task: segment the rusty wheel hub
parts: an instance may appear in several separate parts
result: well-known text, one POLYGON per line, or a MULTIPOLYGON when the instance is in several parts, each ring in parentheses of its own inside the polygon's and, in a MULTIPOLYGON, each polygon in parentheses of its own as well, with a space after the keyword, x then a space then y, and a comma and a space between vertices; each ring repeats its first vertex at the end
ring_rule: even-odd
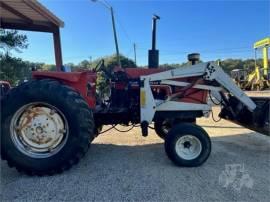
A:
POLYGON ((52 155, 56 152, 60 150, 65 142, 68 134, 68 125, 65 117, 61 111, 54 107, 48 104, 44 103, 31 103, 20 108, 15 114, 12 119, 11 126, 11 131, 12 139, 18 149, 22 152, 32 157, 47 157, 52 155))

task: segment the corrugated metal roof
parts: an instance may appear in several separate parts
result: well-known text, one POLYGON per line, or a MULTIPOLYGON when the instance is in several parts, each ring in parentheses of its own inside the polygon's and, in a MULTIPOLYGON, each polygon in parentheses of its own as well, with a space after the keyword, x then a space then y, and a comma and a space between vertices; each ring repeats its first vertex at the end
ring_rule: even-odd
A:
POLYGON ((25 25, 26 27, 28 26, 33 28, 36 24, 36 26, 40 25, 45 26, 53 26, 62 27, 64 26, 64 22, 62 21, 46 8, 36 0, 0 0, 0 8, 1 24, 8 24, 8 27, 12 27, 12 25, 19 27, 25 25))

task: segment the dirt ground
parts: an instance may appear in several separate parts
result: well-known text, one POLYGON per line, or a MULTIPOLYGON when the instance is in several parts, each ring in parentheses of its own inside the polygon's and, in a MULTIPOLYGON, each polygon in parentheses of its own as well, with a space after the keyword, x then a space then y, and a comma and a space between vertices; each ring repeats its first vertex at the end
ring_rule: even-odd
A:
POLYGON ((246 94, 251 97, 253 96, 256 97, 270 97, 270 90, 266 90, 262 91, 245 91, 246 94))
MULTIPOLYGON (((248 130, 224 120, 217 123, 213 122, 211 118, 202 118, 197 121, 211 136, 212 144, 212 152, 206 163, 200 167, 193 168, 175 167, 167 157, 164 151, 163 141, 151 129, 149 136, 145 138, 141 136, 140 128, 136 128, 127 133, 120 133, 113 130, 99 136, 93 143, 92 147, 81 162, 70 170, 60 175, 43 177, 31 177, 19 173, 14 169, 10 169, 5 162, 1 161, 1 193, 2 201, 269 201, 270 195, 270 137, 248 130)), ((217 108, 213 112, 217 118, 217 108)))

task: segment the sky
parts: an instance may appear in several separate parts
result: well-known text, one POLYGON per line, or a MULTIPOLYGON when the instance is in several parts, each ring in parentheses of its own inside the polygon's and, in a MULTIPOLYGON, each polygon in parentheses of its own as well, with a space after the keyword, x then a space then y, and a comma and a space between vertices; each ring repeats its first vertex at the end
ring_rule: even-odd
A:
MULTIPOLYGON (((137 65, 147 65, 147 60, 148 50, 151 46, 151 19, 153 14, 158 14, 161 18, 157 25, 157 47, 160 52, 160 64, 167 63, 179 63, 186 62, 188 53, 195 52, 199 52, 203 61, 206 61, 229 58, 254 58, 253 42, 254 42, 270 35, 270 1, 251 0, 247 1, 186 1, 176 0, 172 1, 168 0, 106 0, 114 8, 116 19, 116 25, 120 52, 124 55, 134 59, 133 45, 135 42, 137 49, 137 65)), ((93 60, 106 55, 110 55, 115 53, 111 19, 109 10, 99 2, 93 2, 90 0, 41 0, 40 2, 44 5, 57 16, 64 21, 65 25, 61 30, 61 37, 63 60, 65 64, 71 62, 76 64, 85 59, 93 60)), ((21 53, 15 53, 15 55, 26 60, 54 64, 54 54, 52 34, 35 32, 22 32, 27 34, 29 43, 29 47, 21 53)))

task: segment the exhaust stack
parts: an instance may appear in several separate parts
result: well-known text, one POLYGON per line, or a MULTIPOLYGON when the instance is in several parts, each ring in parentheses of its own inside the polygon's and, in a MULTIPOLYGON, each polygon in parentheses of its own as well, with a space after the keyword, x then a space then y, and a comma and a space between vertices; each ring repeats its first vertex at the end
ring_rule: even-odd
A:
POLYGON ((156 15, 153 15, 152 22, 152 48, 153 49, 149 50, 148 55, 148 67, 151 68, 158 68, 159 64, 159 50, 156 49, 156 24, 158 19, 159 21, 160 17, 156 15))

